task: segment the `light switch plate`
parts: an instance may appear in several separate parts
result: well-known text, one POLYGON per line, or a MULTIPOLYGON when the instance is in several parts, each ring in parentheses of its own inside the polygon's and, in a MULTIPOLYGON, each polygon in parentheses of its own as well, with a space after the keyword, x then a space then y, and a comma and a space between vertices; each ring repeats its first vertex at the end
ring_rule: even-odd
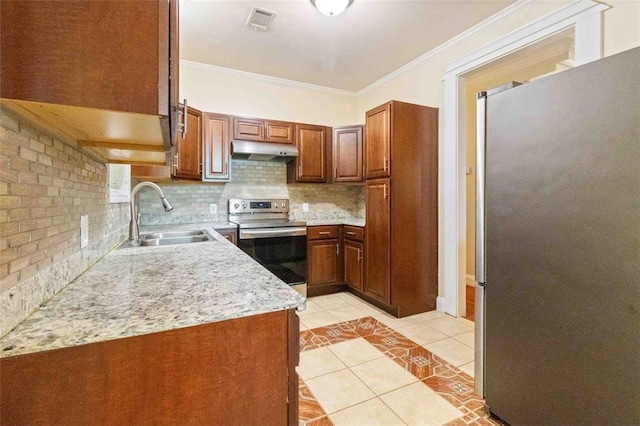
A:
POLYGON ((303 212, 308 212, 309 210, 309 204, 307 203, 302 203, 302 208, 303 212))
POLYGON ((80 219, 80 232, 81 248, 85 248, 88 245, 89 241, 88 215, 82 215, 80 219))
POLYGON ((217 204, 210 204, 210 206, 209 213, 213 215, 213 214, 217 214, 217 204))

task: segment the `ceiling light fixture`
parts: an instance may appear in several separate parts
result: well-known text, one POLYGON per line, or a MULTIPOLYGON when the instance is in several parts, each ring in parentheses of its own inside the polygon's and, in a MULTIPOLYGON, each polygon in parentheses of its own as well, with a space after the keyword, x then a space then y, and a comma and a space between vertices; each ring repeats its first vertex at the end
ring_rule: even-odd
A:
POLYGON ((324 15, 333 17, 339 15, 350 6, 353 2, 353 0, 310 0, 313 5, 324 15))

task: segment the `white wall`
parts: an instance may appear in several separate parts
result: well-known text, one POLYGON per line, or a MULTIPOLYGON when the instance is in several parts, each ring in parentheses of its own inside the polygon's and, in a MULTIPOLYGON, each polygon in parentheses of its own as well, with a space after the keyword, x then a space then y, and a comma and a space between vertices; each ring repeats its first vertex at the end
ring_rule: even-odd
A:
POLYGON ((189 105, 203 111, 262 118, 332 126, 348 125, 361 123, 357 118, 357 99, 354 93, 301 84, 295 86, 277 79, 267 78, 253 74, 236 72, 185 61, 181 61, 180 70, 180 99, 187 97, 189 105))

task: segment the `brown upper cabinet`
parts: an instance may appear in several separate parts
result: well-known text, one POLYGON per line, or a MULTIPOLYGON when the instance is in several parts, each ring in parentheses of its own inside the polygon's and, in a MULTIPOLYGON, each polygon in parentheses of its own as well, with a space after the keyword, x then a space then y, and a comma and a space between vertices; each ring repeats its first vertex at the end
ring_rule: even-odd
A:
POLYGON ((290 144, 294 144, 293 123, 286 122, 251 118, 233 117, 233 139, 255 141, 269 142, 290 144))
POLYGON ((295 139, 299 154, 295 159, 287 164, 287 170, 288 174, 287 179, 287 183, 302 182, 329 183, 328 176, 330 176, 330 146, 327 142, 331 129, 323 126, 300 124, 295 124, 295 139))
POLYGON ((187 116, 186 120, 188 131, 184 137, 179 133, 173 156, 172 173, 172 177, 201 180, 202 176, 202 112, 193 108, 187 108, 187 116))
POLYGON ((362 144, 363 130, 363 125, 355 126, 339 127, 333 129, 333 182, 363 182, 363 148, 362 144))
POLYGON ((365 163, 365 173, 366 179, 385 177, 390 177, 391 159, 391 154, 390 141, 392 128, 392 103, 387 103, 369 111, 366 114, 365 141, 366 150, 365 163))
POLYGON ((214 181, 228 181, 230 178, 229 162, 230 158, 230 116, 211 113, 204 113, 204 126, 202 142, 203 150, 203 167, 202 180, 206 182, 214 181))
POLYGON ((133 160, 156 162, 158 158, 163 159, 177 138, 178 122, 178 0, 136 1, 125 2, 72 0, 64 1, 38 1, 4 0, 0 3, 0 49, 2 56, 0 67, 0 96, 5 107, 38 117, 42 124, 77 140, 95 142, 90 146, 107 160, 113 147, 105 143, 124 143, 129 151, 136 151, 136 145, 159 145, 158 155, 149 155, 150 149, 133 160), (118 136, 104 136, 114 134, 112 127, 115 121, 118 127, 118 136))

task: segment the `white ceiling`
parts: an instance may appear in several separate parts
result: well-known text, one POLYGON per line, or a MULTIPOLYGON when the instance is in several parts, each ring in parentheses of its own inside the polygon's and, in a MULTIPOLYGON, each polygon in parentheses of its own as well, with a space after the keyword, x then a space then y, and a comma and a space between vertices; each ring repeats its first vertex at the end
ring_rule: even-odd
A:
POLYGON ((319 13, 308 0, 185 0, 180 7, 180 57, 186 60, 349 91, 358 91, 512 4, 515 0, 443 0, 357 0, 339 17, 327 17, 319 13), (267 32, 260 32, 244 25, 253 6, 267 9, 278 13, 267 32))

